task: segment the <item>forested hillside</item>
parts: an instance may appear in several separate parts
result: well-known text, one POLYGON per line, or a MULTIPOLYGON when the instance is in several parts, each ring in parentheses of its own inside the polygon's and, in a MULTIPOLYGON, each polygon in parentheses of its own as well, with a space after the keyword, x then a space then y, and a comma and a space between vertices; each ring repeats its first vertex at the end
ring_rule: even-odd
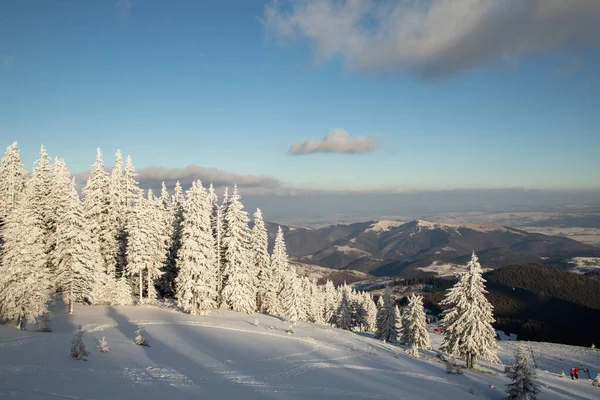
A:
POLYGON ((498 270, 493 271, 487 274, 488 281, 501 285, 524 289, 535 293, 548 295, 552 297, 595 309, 600 309, 600 281, 581 275, 558 269, 554 267, 537 264, 529 264, 525 265, 517 265, 498 270))
MULTIPOLYGON (((527 264, 512 266, 484 274, 487 281, 488 298, 494 307, 494 312, 496 319, 495 328, 520 335, 519 339, 551 342, 589 346, 593 343, 600 343, 600 331, 597 326, 600 319, 600 284, 598 280, 538 264, 527 264)), ((424 296, 426 306, 436 312, 442 311, 439 304, 447 290, 455 282, 451 280, 434 278, 422 278, 411 281, 415 283, 427 283, 429 288, 424 296)))

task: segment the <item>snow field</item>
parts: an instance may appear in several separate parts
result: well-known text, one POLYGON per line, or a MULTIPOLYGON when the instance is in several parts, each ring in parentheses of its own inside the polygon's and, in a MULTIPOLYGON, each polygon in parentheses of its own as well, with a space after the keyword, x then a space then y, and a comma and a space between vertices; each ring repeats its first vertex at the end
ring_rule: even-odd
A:
MULTIPOLYGON (((305 399, 357 398, 372 399, 458 399, 468 395, 477 398, 502 399, 505 395, 506 378, 503 365, 482 364, 490 373, 467 371, 462 376, 446 375, 445 365, 436 359, 436 351, 422 351, 420 360, 408 357, 405 347, 374 340, 370 334, 358 334, 312 323, 298 323, 293 334, 287 334, 288 322, 266 315, 250 315, 227 311, 212 312, 210 316, 194 316, 152 306, 77 306, 76 313, 70 316, 61 310, 53 313, 53 332, 49 333, 16 330, 8 326, 0 326, 0 397, 23 399, 113 399, 134 397, 148 399, 186 399, 190 398, 305 399), (87 331, 83 339, 91 352, 87 362, 69 358, 70 341, 79 324, 87 331), (140 325, 144 326, 151 348, 134 345, 135 332, 140 325), (105 335, 111 350, 108 354, 97 352, 97 343, 105 335), (471 386, 476 390, 474 395, 467 393, 471 386), (256 318, 260 325, 253 326, 256 318)), ((589 349, 540 343, 526 343, 532 347, 540 369, 537 374, 542 385, 541 399, 598 399, 600 391, 580 375, 580 381, 558 378, 558 374, 575 362, 592 370, 600 365, 600 353, 589 349)), ((513 348, 521 342, 501 342, 500 359, 511 363, 513 348)), ((432 345, 436 350, 441 343, 441 336, 432 334, 432 345)))

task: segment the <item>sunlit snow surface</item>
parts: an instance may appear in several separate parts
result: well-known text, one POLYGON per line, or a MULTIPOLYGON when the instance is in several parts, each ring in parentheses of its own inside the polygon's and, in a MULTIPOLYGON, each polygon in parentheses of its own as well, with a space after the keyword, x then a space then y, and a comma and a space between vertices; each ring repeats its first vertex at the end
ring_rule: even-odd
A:
MULTIPOLYGON (((23 332, 7 326, 0 326, 0 398, 13 399, 199 399, 426 399, 503 398, 506 379, 503 365, 484 365, 491 373, 467 372, 462 376, 447 375, 443 364, 435 359, 436 352, 422 352, 422 359, 415 360, 406 355, 403 347, 383 343, 365 335, 342 331, 321 325, 300 322, 293 334, 285 333, 290 324, 275 317, 220 311, 206 317, 185 315, 176 311, 151 306, 135 307, 76 306, 76 313, 70 316, 61 311, 54 312, 53 333, 23 332), (91 352, 88 361, 72 360, 69 355, 70 341, 79 324, 87 330, 85 341, 91 352), (151 348, 138 346, 133 343, 134 333, 139 324, 144 324, 151 348), (110 346, 110 354, 98 353, 97 344, 104 335, 110 346), (476 395, 467 393, 472 385, 476 395)), ((579 382, 557 377, 563 369, 566 373, 574 365, 589 368, 594 376, 600 366, 600 352, 586 348, 536 343, 530 343, 538 363, 543 399, 600 399, 600 388, 594 387, 581 373, 579 382)), ((502 362, 512 362, 512 350, 519 342, 502 342, 502 362)), ((439 347, 441 336, 432 333, 433 348, 439 347)))

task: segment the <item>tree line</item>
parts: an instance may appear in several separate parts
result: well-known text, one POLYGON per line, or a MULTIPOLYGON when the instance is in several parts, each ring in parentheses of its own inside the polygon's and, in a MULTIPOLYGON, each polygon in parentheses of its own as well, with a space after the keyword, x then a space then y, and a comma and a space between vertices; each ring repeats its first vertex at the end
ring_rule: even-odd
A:
MULTIPOLYGON (((354 309, 358 307, 373 313, 374 303, 369 295, 351 290, 346 285, 336 288, 330 281, 323 285, 299 276, 289 262, 282 230, 278 231, 272 253, 268 253, 268 237, 260 208, 255 211, 251 228, 236 185, 229 195, 227 188, 221 200, 211 185, 207 188, 197 179, 185 193, 178 181, 170 194, 163 182, 160 195, 139 188, 132 160, 117 151, 115 167, 107 173, 99 148, 81 197, 64 160, 56 158, 53 163, 43 145, 30 177, 24 170, 16 142, 8 147, 0 165, 0 235, 2 239, 0 311, 3 320, 15 321, 23 329, 27 320, 39 319, 46 312, 48 299, 56 293, 61 294, 72 313, 76 303, 122 305, 155 301, 159 298, 173 298, 181 309, 192 314, 205 314, 214 309, 228 309, 247 313, 260 312, 282 316, 294 324, 298 321, 331 322, 336 320, 340 300, 346 291, 354 309)), ((352 328, 371 329, 372 325, 364 318, 352 322, 352 328)))
MULTIPOLYGON (((283 232, 279 227, 270 255, 267 232, 260 208, 254 213, 252 228, 236 184, 230 195, 226 188, 221 200, 211 184, 207 188, 197 179, 185 193, 178 181, 171 193, 163 182, 160 195, 139 188, 132 160, 117 151, 115 165, 108 174, 99 148, 81 197, 64 160, 55 158, 53 163, 44 146, 32 172, 28 177, 21 161, 17 142, 8 147, 0 163, 0 235, 2 242, 0 285, 0 319, 14 322, 23 330, 27 321, 47 317, 47 302, 54 294, 60 294, 68 305, 69 313, 73 313, 75 303, 119 305, 151 303, 159 298, 173 298, 182 310, 191 314, 208 314, 211 310, 224 309, 247 313, 257 312, 280 316, 294 324, 300 321, 328 323, 343 329, 374 332, 376 338, 393 342, 399 340, 410 348, 410 354, 416 357, 419 349, 430 349, 422 296, 411 296, 403 314, 399 310, 389 287, 376 305, 369 294, 350 289, 346 284, 337 287, 329 280, 323 286, 298 275, 288 259, 283 232)), ((446 309, 442 323, 445 330, 443 349, 450 354, 464 356, 471 369, 478 359, 497 360, 492 308, 486 299, 481 267, 474 253, 467 272, 449 292, 443 303, 446 309)))

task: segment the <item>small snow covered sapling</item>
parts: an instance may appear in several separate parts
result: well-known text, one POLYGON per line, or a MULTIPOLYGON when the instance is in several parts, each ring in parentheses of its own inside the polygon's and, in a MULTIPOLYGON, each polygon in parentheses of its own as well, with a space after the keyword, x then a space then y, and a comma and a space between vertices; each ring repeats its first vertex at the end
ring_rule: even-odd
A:
POLYGON ((98 345, 98 351, 104 353, 109 353, 110 350, 109 347, 107 340, 106 341, 105 336, 103 336, 98 345))
POLYGON ((71 357, 78 360, 84 359, 89 355, 89 351, 87 347, 83 341, 83 336, 85 332, 80 325, 78 331, 74 336, 72 340, 71 357))
POLYGON ((147 339, 144 334, 144 327, 140 325, 140 329, 136 330, 135 344, 142 346, 150 347, 150 346, 147 339))
POLYGON ((45 313, 44 313, 41 321, 41 325, 38 331, 43 332, 52 332, 51 320, 48 312, 47 312, 45 313))
POLYGON ((295 332, 292 325, 290 325, 290 327, 285 331, 289 334, 291 334, 295 333, 295 332))
POLYGON ((257 327, 258 325, 259 327, 259 323, 258 319, 254 319, 254 321, 253 325, 257 327))
POLYGON ((559 378, 566 378, 566 376, 564 370, 563 370, 559 376, 559 378))
POLYGON ((452 357, 446 362, 446 371, 448 374, 457 375, 462 375, 463 371, 461 367, 455 364, 455 359, 456 358, 452 357))
POLYGON ((597 386, 595 387, 600 387, 600 372, 599 372, 592 383, 592 385, 597 386))
POLYGON ((516 361, 513 371, 507 374, 509 378, 512 382, 506 386, 508 386, 507 394, 508 392, 507 400, 516 400, 525 399, 536 400, 539 392, 540 392, 539 385, 536 380, 536 372, 534 364, 529 351, 527 351, 523 346, 516 349, 515 357, 516 361))
POLYGON ((592 343, 591 348, 592 350, 596 349, 596 347, 594 343, 592 343))

